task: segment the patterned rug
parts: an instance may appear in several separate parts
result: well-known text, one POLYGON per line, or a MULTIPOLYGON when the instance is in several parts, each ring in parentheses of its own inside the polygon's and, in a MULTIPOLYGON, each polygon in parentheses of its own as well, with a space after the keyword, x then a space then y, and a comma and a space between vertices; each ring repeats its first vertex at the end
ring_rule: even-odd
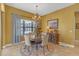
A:
POLYGON ((47 49, 47 47, 44 47, 44 48, 40 46, 38 46, 38 50, 34 44, 33 46, 29 48, 29 52, 27 47, 26 49, 24 45, 23 45, 20 50, 22 55, 25 56, 51 56, 51 54, 52 54, 54 50, 53 49, 51 50, 47 49))

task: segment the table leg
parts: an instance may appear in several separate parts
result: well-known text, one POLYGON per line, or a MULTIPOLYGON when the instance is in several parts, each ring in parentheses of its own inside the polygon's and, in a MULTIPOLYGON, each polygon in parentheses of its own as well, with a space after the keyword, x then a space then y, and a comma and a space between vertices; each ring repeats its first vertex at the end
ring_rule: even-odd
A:
POLYGON ((36 44, 36 55, 38 55, 38 44, 36 44))

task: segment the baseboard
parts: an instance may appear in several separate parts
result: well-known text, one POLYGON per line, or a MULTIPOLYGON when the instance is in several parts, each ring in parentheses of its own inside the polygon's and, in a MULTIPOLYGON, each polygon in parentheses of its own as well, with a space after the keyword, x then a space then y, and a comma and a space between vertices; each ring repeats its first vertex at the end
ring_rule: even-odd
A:
POLYGON ((69 47, 74 48, 76 46, 73 45, 61 42, 59 42, 59 45, 69 47))
POLYGON ((79 40, 74 40, 77 42, 79 42, 79 40))
POLYGON ((22 42, 11 44, 7 44, 3 46, 3 48, 10 47, 11 46, 21 44, 25 42, 23 40, 22 42))
POLYGON ((12 44, 7 44, 2 47, 4 48, 14 45, 12 44))
POLYGON ((26 41, 22 41, 18 43, 14 43, 13 45, 16 45, 24 43, 26 41))

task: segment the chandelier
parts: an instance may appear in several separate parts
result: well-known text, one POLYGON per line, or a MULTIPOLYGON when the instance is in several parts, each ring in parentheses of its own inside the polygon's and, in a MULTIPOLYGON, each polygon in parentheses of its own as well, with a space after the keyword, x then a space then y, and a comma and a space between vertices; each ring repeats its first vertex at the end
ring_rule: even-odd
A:
POLYGON ((31 19, 38 20, 40 19, 40 15, 38 13, 38 5, 34 6, 36 7, 36 14, 32 17, 33 18, 31 19))

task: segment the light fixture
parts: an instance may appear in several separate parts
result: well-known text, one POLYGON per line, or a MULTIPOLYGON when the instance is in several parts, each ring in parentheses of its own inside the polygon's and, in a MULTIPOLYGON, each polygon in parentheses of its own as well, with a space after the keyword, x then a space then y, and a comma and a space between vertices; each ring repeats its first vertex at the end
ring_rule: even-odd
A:
POLYGON ((49 29, 49 26, 47 26, 47 29, 49 29))
POLYGON ((40 15, 38 13, 38 5, 34 6, 36 7, 36 13, 34 17, 32 17, 32 19, 37 20, 41 19, 40 18, 40 15))

